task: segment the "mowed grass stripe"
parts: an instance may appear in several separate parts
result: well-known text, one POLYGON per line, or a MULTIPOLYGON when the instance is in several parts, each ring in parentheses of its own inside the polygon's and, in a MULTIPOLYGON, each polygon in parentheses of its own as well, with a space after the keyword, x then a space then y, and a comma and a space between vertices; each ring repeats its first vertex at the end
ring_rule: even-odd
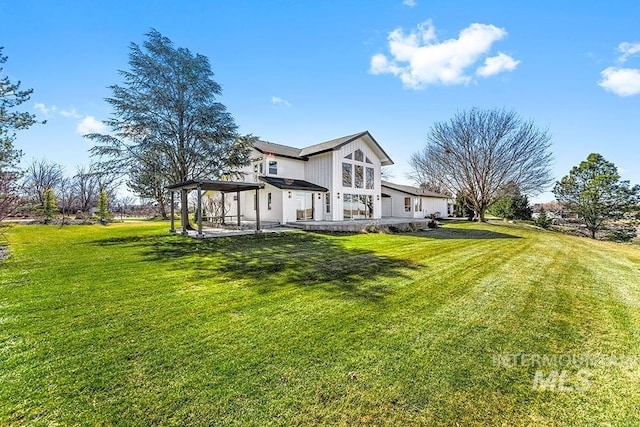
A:
POLYGON ((492 354, 517 352, 540 353, 638 352, 638 298, 640 251, 635 247, 602 243, 513 227, 467 223, 453 224, 439 230, 403 235, 365 235, 337 236, 295 233, 282 235, 199 241, 166 234, 167 224, 139 223, 98 227, 17 227, 10 232, 11 257, 0 266, 1 365, 0 422, 12 424, 240 424, 245 425, 338 424, 548 425, 608 423, 621 426, 638 422, 637 371, 622 368, 596 368, 589 393, 536 392, 530 389, 535 369, 495 367, 492 354))

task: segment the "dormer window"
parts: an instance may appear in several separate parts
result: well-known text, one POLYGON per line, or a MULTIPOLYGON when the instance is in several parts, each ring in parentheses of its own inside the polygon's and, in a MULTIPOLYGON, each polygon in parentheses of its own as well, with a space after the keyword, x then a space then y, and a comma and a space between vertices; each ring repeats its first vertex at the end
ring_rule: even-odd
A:
POLYGON ((268 173, 271 175, 277 175, 277 161, 269 161, 268 166, 268 173))

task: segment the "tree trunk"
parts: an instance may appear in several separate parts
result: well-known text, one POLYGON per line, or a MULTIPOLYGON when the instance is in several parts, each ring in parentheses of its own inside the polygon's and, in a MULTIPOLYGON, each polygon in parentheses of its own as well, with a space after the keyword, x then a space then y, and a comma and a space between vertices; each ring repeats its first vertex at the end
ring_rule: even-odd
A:
POLYGON ((158 202, 159 213, 164 220, 168 219, 165 203, 163 198, 158 198, 157 202, 158 202))

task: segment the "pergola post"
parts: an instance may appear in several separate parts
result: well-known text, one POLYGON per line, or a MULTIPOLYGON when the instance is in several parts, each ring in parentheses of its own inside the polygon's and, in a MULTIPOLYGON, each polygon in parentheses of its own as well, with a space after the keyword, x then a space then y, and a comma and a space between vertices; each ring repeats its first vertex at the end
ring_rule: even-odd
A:
POLYGON ((181 219, 182 231, 182 235, 188 235, 188 208, 187 204, 188 196, 188 190, 183 188, 181 191, 181 219))
POLYGON ((238 191, 236 192, 237 206, 237 225, 238 229, 241 229, 241 219, 240 212, 241 206, 240 195, 240 191, 238 191))
POLYGON ((202 195, 201 186, 202 185, 198 184, 197 189, 197 201, 198 223, 198 232, 197 237, 201 238, 204 237, 202 230, 202 195))
POLYGON ((225 193, 223 192, 221 192, 221 214, 222 212, 221 220, 221 224, 224 225, 225 225, 225 193))
POLYGON ((170 221, 170 232, 175 232, 174 216, 175 212, 174 203, 174 191, 170 191, 170 212, 171 216, 170 221))
POLYGON ((259 193, 259 189, 256 188, 255 193, 256 213, 256 232, 257 234, 260 230, 260 212, 259 193))

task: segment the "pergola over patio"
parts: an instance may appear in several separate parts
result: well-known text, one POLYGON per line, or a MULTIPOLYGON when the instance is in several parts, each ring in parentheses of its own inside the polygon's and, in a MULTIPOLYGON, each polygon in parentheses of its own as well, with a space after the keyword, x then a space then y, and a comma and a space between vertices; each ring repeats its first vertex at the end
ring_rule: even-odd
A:
MULTIPOLYGON (((188 235, 188 211, 187 200, 188 192, 192 190, 197 190, 198 231, 197 237, 204 237, 202 230, 202 191, 219 191, 222 195, 222 204, 223 208, 222 219, 224 225, 224 197, 226 193, 236 193, 237 197, 237 225, 241 228, 241 207, 240 192, 254 190, 256 199, 258 200, 258 191, 264 187, 264 183, 255 183, 209 180, 194 180, 196 179, 170 185, 166 187, 170 191, 171 215, 171 231, 175 233, 174 222, 174 193, 179 191, 181 195, 181 223, 183 235, 188 235)), ((260 220, 259 203, 256 203, 256 232, 260 230, 260 220)))

